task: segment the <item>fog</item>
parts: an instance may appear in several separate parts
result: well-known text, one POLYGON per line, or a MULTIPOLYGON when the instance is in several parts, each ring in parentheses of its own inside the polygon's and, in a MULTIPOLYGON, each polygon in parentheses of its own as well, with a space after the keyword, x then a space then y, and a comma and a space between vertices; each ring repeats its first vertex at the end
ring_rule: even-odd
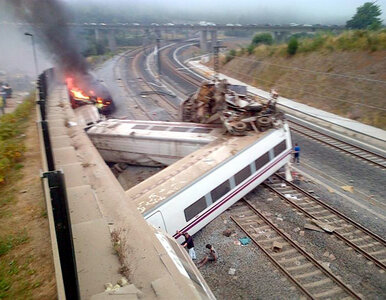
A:
MULTIPOLYGON (((63 0, 72 6, 87 7, 88 12, 93 8, 101 8, 105 11, 115 11, 118 16, 130 15, 139 18, 143 17, 148 18, 150 14, 155 18, 173 21, 188 19, 192 21, 202 20, 215 22, 236 23, 263 23, 278 24, 294 22, 302 24, 306 23, 311 24, 335 24, 342 25, 355 14, 357 7, 362 5, 367 1, 361 0, 294 0, 290 1, 286 0, 191 0, 111 0, 107 2, 103 0, 85 0, 81 1, 73 0, 63 0)), ((386 0, 379 0, 375 2, 381 7, 383 13, 381 18, 386 20, 386 0)), ((110 21, 106 18, 105 22, 110 21)))
MULTIPOLYGON (((79 52, 76 46, 83 43, 74 41, 65 25, 66 21, 79 23, 94 22, 115 23, 113 22, 164 23, 170 22, 179 23, 206 21, 221 24, 231 23, 250 24, 284 24, 292 22, 300 24, 335 24, 342 25, 354 15, 357 7, 367 1, 360 0, 295 0, 291 1, 283 0, 188 0, 81 0, 0 0, 0 70, 10 72, 35 75, 31 38, 24 35, 25 30, 18 30, 9 26, 3 26, 4 22, 39 22, 44 23, 35 34, 38 56, 39 72, 55 63, 67 68, 75 65, 80 69, 84 68, 83 61, 79 56, 79 52), (12 3, 13 10, 8 7, 12 3), (63 11, 62 6, 67 7, 63 11), (18 15, 16 19, 14 12, 18 15)), ((386 20, 386 0, 376 1, 383 11, 381 18, 386 20)))

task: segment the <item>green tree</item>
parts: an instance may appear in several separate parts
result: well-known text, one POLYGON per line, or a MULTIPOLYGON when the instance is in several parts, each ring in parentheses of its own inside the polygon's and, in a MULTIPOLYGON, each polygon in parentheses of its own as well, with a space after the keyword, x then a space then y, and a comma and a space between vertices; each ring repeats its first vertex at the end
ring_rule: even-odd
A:
POLYGON ((367 29, 376 30, 380 28, 382 24, 382 22, 379 16, 383 13, 382 12, 379 5, 375 4, 375 2, 366 2, 361 6, 357 8, 357 12, 352 18, 352 19, 346 22, 346 27, 350 29, 367 29))
POLYGON ((261 44, 272 45, 273 43, 273 39, 271 34, 269 33, 260 33, 255 35, 252 40, 252 44, 256 46, 257 45, 261 44))
POLYGON ((297 39, 293 37, 289 40, 287 48, 287 52, 289 55, 293 55, 296 54, 299 44, 297 39))

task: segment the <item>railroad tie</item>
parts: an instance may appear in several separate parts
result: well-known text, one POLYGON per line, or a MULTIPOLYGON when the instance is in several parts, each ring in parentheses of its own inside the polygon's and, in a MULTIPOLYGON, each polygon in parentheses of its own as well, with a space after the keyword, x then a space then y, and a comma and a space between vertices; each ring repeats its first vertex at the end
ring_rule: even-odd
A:
POLYGON ((315 270, 310 272, 297 275, 294 276, 295 279, 300 279, 309 277, 320 274, 323 272, 318 269, 315 270))
POLYGON ((363 231, 357 230, 354 231, 341 233, 338 233, 343 236, 348 236, 354 234, 360 233, 363 231))
POLYGON ((372 238, 369 236, 365 236, 363 237, 357 238, 349 241, 353 242, 352 243, 365 240, 372 238))
POLYGON ((271 255, 275 257, 281 256, 292 253, 296 252, 298 251, 294 248, 290 248, 292 249, 289 249, 285 251, 274 253, 271 255))
POLYGON ((303 256, 295 256, 297 257, 287 258, 283 258, 278 261, 282 264, 291 263, 289 262, 299 261, 305 259, 305 257, 303 256))
POLYGON ((310 267, 313 265, 310 263, 306 263, 304 264, 303 264, 291 267, 286 267, 286 270, 289 271, 294 271, 310 267))
MULTIPOLYGON (((260 240, 258 240, 259 243, 263 243, 272 242, 278 240, 282 240, 284 239, 280 236, 278 236, 276 237, 271 238, 260 240)), ((288 243, 284 242, 280 243, 283 245, 288 245, 288 243)))
POLYGON ((343 291, 342 290, 342 289, 338 287, 334 287, 336 288, 329 289, 323 292, 313 295, 316 298, 320 298, 330 296, 343 291))
POLYGON ((304 284, 302 285, 306 288, 309 288, 318 287, 331 282, 331 279, 327 278, 322 280, 321 280, 304 284))
POLYGON ((383 249, 373 252, 368 253, 371 255, 377 255, 383 253, 385 253, 386 251, 385 249, 383 249))
POLYGON ((365 245, 361 246, 362 249, 376 246, 380 245, 380 243, 378 242, 372 242, 374 243, 369 243, 365 245))

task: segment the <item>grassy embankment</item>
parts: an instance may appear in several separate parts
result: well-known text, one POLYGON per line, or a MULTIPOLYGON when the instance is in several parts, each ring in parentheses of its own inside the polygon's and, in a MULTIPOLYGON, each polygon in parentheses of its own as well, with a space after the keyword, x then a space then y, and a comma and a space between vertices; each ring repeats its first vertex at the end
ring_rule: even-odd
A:
POLYGON ((223 61, 222 72, 262 89, 267 90, 274 88, 278 90, 280 95, 321 109, 371 125, 386 129, 386 111, 378 108, 386 109, 386 30, 379 31, 346 31, 339 35, 334 35, 330 33, 318 33, 312 38, 298 38, 298 47, 295 55, 289 55, 287 51, 287 44, 251 46, 228 52, 223 61))
POLYGON ((34 116, 34 95, 31 94, 13 112, 0 117, 0 299, 42 299, 55 298, 55 283, 54 279, 47 221, 39 176, 40 156, 34 116))

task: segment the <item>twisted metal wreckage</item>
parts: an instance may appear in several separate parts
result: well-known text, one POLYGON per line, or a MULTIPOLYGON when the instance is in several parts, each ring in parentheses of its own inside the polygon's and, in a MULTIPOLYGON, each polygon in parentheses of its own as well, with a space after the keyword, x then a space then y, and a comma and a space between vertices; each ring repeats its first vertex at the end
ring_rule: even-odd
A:
POLYGON ((278 93, 273 90, 269 101, 260 99, 255 96, 248 95, 246 86, 236 85, 232 85, 224 80, 210 82, 203 82, 198 90, 182 103, 180 112, 182 121, 186 122, 203 123, 207 124, 222 123, 230 134, 235 135, 246 135, 248 131, 253 130, 257 132, 281 126, 284 114, 276 111, 276 101, 278 97, 278 93))

